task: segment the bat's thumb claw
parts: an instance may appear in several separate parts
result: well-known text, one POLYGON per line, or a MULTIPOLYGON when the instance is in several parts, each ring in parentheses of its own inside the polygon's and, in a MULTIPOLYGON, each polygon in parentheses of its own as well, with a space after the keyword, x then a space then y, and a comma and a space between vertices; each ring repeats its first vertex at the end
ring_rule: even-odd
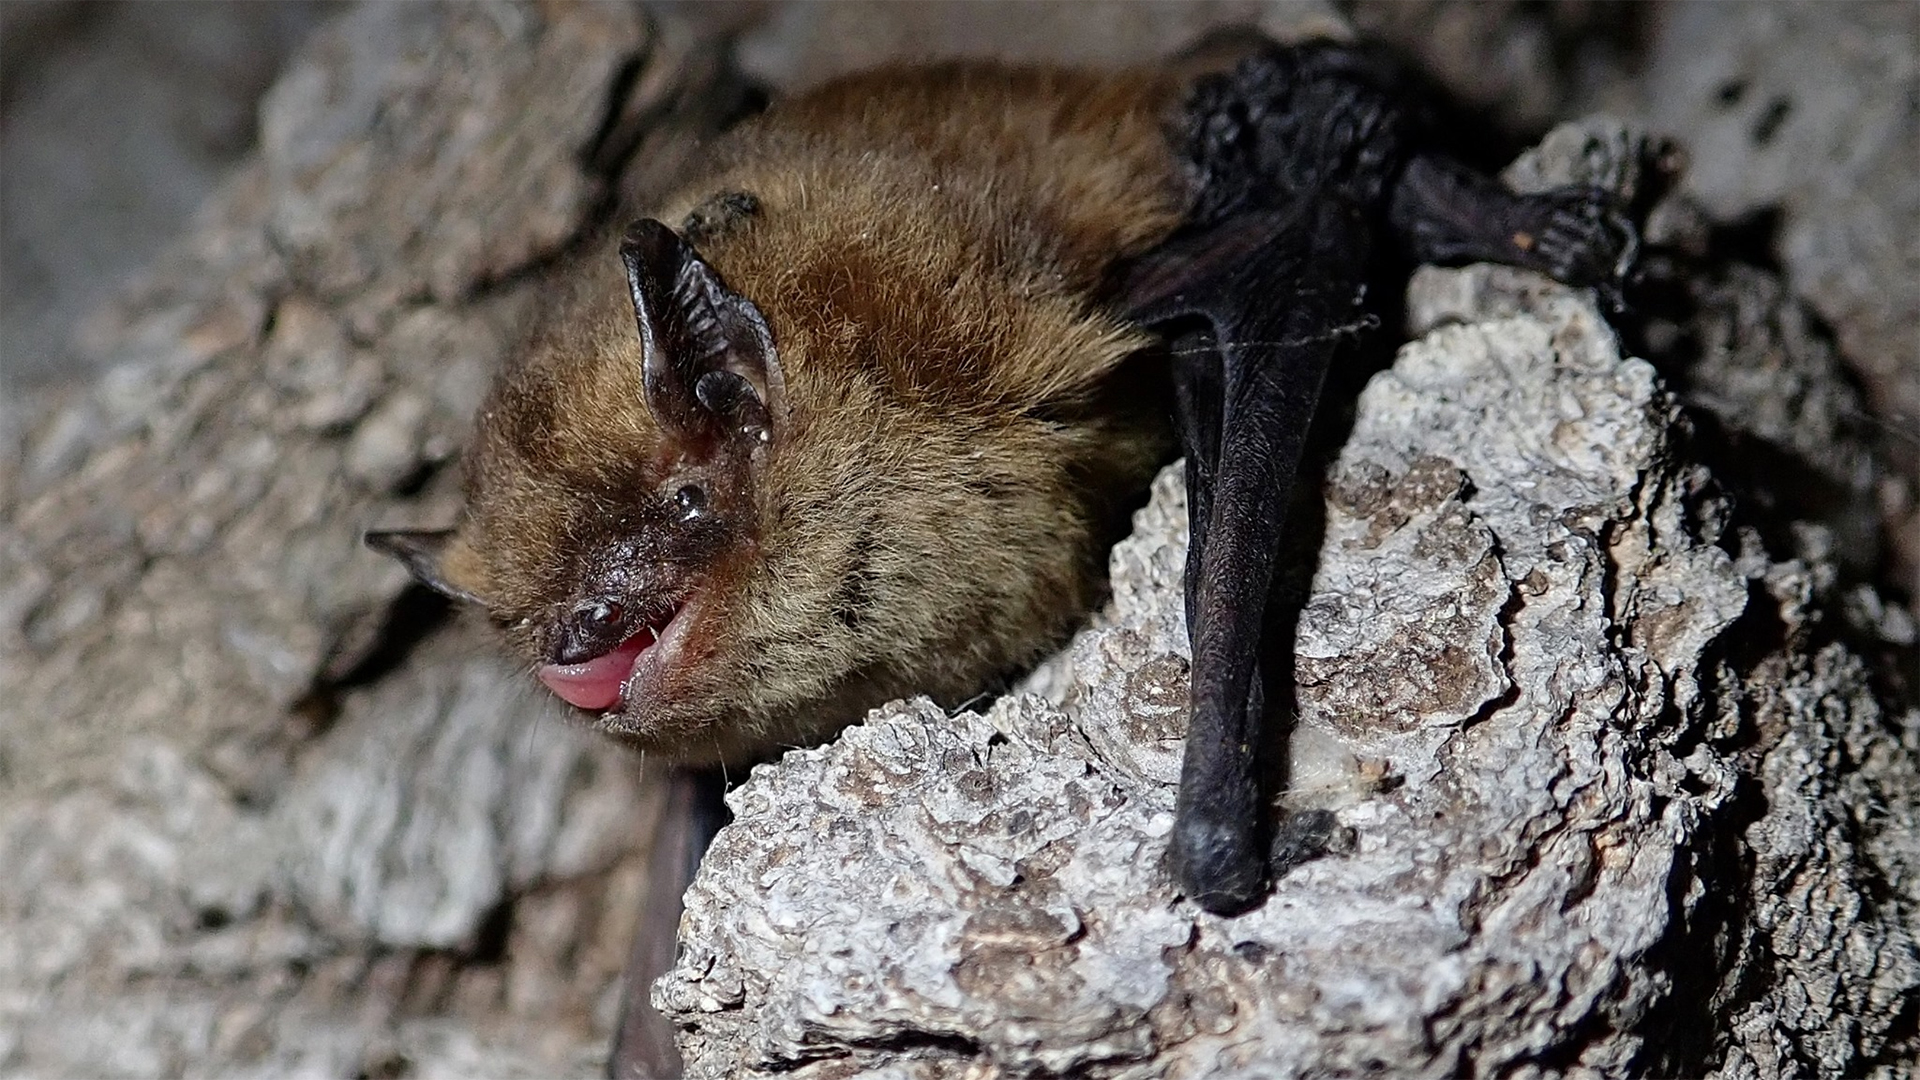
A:
POLYGON ((1175 823, 1170 852, 1172 874, 1185 895, 1204 909, 1218 915, 1236 915, 1257 905, 1268 891, 1267 854, 1254 843, 1251 830, 1243 825, 1237 827, 1188 818, 1175 823))

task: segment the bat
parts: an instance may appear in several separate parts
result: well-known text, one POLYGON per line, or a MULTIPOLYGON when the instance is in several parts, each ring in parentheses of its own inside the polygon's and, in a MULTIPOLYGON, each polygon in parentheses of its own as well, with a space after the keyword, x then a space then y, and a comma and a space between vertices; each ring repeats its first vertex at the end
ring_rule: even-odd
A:
POLYGON ((1104 72, 966 62, 893 67, 845 77, 773 106, 714 145, 699 175, 618 239, 618 256, 585 260, 482 407, 465 461, 467 509, 454 529, 369 533, 427 586, 482 607, 547 686, 622 741, 694 766, 747 762, 778 747, 821 739, 891 697, 922 692, 951 705, 971 698, 1056 648, 1102 593, 1105 551, 1174 447, 1185 453, 1191 519, 1185 602, 1192 645, 1191 718, 1168 862, 1180 891, 1211 912, 1243 911, 1266 893, 1277 848, 1297 848, 1301 829, 1275 828, 1259 764, 1276 689, 1260 679, 1261 640, 1286 508, 1326 370, 1369 327, 1368 285, 1415 262, 1500 261, 1612 292, 1631 265, 1637 234, 1607 195, 1587 188, 1520 196, 1450 158, 1417 93, 1381 55, 1353 45, 1242 40, 1231 63, 1204 53, 1157 68, 1104 72))

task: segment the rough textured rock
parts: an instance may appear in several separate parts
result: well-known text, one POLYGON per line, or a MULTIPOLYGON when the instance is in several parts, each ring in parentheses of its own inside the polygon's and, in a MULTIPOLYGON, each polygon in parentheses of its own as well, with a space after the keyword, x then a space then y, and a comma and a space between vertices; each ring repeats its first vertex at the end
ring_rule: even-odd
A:
POLYGON ((888 706, 833 744, 755 771, 689 897, 680 964, 655 987, 697 1076, 1145 1076, 1623 1074, 1765 1075, 1889 1071, 1919 1049, 1905 1015, 1920 984, 1915 938, 1920 714, 1887 714, 1860 659, 1818 632, 1824 563, 1771 559, 1691 451, 1690 425, 1650 364, 1626 357, 1588 299, 1528 274, 1480 268, 1421 272, 1409 293, 1415 340, 1366 390, 1327 483, 1324 530, 1295 645, 1298 685, 1291 804, 1335 808, 1356 845, 1286 876, 1263 908, 1233 920, 1207 915, 1173 894, 1160 862, 1172 811, 1186 667, 1180 596, 1184 508, 1172 470, 1114 557, 1115 606, 1036 682, 1065 704, 1023 693, 951 718, 923 702, 888 706))
POLYGON ((1811 304, 1789 339, 1832 339, 1867 393, 1838 414, 1852 441, 1870 441, 1896 470, 1882 475, 1871 498, 1896 562, 1889 572, 1909 601, 1920 596, 1920 364, 1920 178, 1920 9, 1903 0, 1782 0, 1770 3, 1551 4, 1433 0, 1355 0, 1345 9, 1362 32, 1392 41, 1478 112, 1472 131, 1490 120, 1510 134, 1530 134, 1555 117, 1598 111, 1626 117, 1674 140, 1688 217, 1714 232, 1715 255, 1783 271, 1785 287, 1811 304))
POLYGON ((1876 495, 1899 565, 1895 571, 1910 601, 1920 597, 1920 363, 1920 171, 1920 10, 1909 2, 1669 4, 1657 21, 1641 76, 1615 89, 1613 100, 1677 139, 1689 158, 1683 188, 1718 223, 1747 233, 1759 257, 1777 263, 1788 288, 1808 302, 1865 388, 1867 408, 1852 408, 1842 417, 1849 428, 1874 439, 1905 476, 1902 482, 1884 481, 1876 495))
POLYGON ((271 4, 105 4, 79 0, 12 0, 0 10, 0 215, 0 386, 92 376, 63 345, 73 325, 110 297, 184 230, 191 213, 253 146, 257 102, 295 45, 326 15, 332 0, 287 0, 271 4))
POLYGON ((784 90, 802 87, 836 75, 904 58, 935 56, 989 57, 1015 61, 1118 65, 1147 62, 1184 48, 1218 26, 1253 26, 1284 39, 1312 33, 1347 33, 1330 0, 1182 0, 1176 3, 1143 4, 1130 0, 1082 0, 1074 3, 1034 4, 1016 0, 970 0, 964 3, 893 3, 888 0, 844 0, 828 5, 793 3, 770 6, 762 20, 747 23, 740 41, 740 62, 750 74, 784 90))
POLYGON ((1841 348, 1865 375, 1883 415, 1902 419, 1911 431, 1920 426, 1920 373, 1912 362, 1920 353, 1920 182, 1913 165, 1920 157, 1920 10, 1901 2, 1796 3, 1744 5, 1668 4, 1635 92, 1649 124, 1682 140, 1690 159, 1685 188, 1722 222, 1777 213, 1775 250, 1790 286, 1834 326, 1841 348))
POLYGON ((358 530, 385 517, 444 521, 454 512, 448 463, 491 372, 525 322, 540 270, 604 212, 611 173, 605 138, 624 116, 674 113, 655 133, 684 135, 713 116, 681 99, 711 86, 711 66, 629 6, 409 5, 365 5, 318 33, 261 107, 262 147, 204 209, 193 233, 87 327, 78 344, 110 372, 94 387, 49 388, 9 407, 17 448, 0 473, 0 911, 0 1069, 35 1075, 538 1074, 591 1071, 603 1054, 639 893, 651 800, 632 763, 542 705, 473 630, 446 628, 392 675, 397 653, 437 618, 397 568, 359 547, 358 530))
POLYGON ((1642 38, 1659 5, 1566 3, 1541 5, 1519 0, 1481 0, 1462 4, 1445 0, 1350 0, 1341 6, 1361 34, 1388 42, 1412 57, 1458 99, 1514 133, 1536 133, 1589 103, 1593 95, 1624 80, 1638 61, 1642 38))

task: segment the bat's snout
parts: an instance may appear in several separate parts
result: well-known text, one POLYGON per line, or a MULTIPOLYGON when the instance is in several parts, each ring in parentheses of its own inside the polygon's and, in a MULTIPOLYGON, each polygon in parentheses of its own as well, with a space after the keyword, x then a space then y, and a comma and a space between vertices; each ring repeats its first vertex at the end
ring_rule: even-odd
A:
POLYGON ((678 613, 678 607, 648 616, 611 597, 598 597, 580 604, 559 620, 549 662, 537 669, 537 677, 562 699, 583 710, 598 711, 622 705, 626 686, 641 655, 654 646, 678 613))

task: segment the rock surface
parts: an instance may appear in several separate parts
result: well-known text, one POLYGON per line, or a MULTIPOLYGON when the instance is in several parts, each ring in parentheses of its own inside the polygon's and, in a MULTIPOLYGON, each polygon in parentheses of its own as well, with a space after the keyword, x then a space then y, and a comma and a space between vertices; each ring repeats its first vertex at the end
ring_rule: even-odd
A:
POLYGON ((1668 4, 1635 93, 1649 125, 1678 138, 1688 151, 1685 188, 1722 222, 1777 214, 1774 249, 1790 286, 1832 324, 1842 350, 1862 370, 1883 414, 1920 428, 1920 263, 1920 83, 1920 10, 1901 2, 1797 3, 1742 5, 1668 4))
POLYGON ((1518 0, 1354 0, 1348 10, 1357 27, 1413 55, 1456 95, 1512 134, 1530 135, 1557 117, 1597 112, 1623 117, 1673 140, 1680 188, 1717 261, 1748 263, 1785 276, 1785 287, 1811 304, 1788 337, 1833 343, 1865 392, 1836 416, 1852 442, 1870 442, 1895 469, 1879 477, 1871 497, 1894 561, 1889 574, 1909 600, 1920 596, 1920 363, 1920 151, 1920 8, 1904 0, 1776 0, 1768 3, 1534 4, 1518 0))
POLYGON ((611 116, 664 109, 703 77, 686 52, 632 7, 408 4, 362 6, 318 33, 262 105, 262 147, 204 209, 196 230, 88 327, 78 344, 110 372, 94 387, 47 388, 9 406, 18 446, 0 473, 0 923, 0 1071, 31 1075, 546 1075, 592 1072, 603 1055, 639 894, 652 800, 631 762, 544 707, 473 629, 444 628, 390 677, 400 651, 438 618, 399 570, 358 545, 358 531, 389 516, 431 523, 454 513, 451 460, 492 369, 521 330, 538 271, 595 222, 611 176, 593 161, 611 116))
POLYGON ((73 325, 110 298, 185 230, 190 214, 253 147, 257 103, 294 47, 336 6, 335 0, 284 0, 271 4, 104 4, 81 0, 10 0, 0 10, 0 208, 0 386, 95 377, 64 346, 73 325))
POLYGON ((1719 224, 1749 233, 1757 257, 1778 264, 1787 288, 1808 302, 1821 323, 1814 336, 1830 335, 1865 390, 1865 399, 1840 417, 1855 439, 1873 441, 1900 472, 1881 480, 1876 497, 1888 530, 1900 586, 1910 599, 1920 598, 1920 328, 1920 110, 1920 9, 1911 3, 1859 0, 1840 5, 1798 0, 1784 4, 1665 4, 1640 77, 1616 89, 1616 102, 1676 139, 1688 158, 1682 187, 1719 224))

